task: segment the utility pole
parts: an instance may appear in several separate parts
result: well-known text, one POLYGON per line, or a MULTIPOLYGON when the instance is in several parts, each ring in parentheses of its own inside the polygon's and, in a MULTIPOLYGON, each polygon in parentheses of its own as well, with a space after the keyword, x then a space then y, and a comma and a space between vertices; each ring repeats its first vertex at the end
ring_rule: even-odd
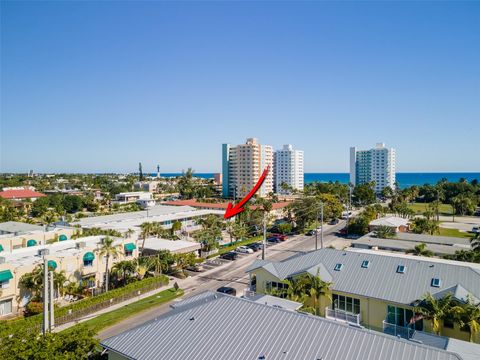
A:
POLYGON ((42 329, 44 337, 48 331, 50 327, 49 322, 50 318, 49 317, 49 310, 48 301, 49 297, 48 290, 49 286, 48 285, 49 281, 48 276, 48 262, 45 256, 49 254, 49 249, 42 249, 39 254, 43 256, 43 269, 44 273, 43 280, 43 327, 42 329))
POLYGON ((267 221, 267 216, 266 212, 264 212, 263 223, 263 238, 262 255, 262 260, 265 260, 266 250, 266 231, 267 225, 266 227, 267 221))
POLYGON ((321 230, 320 228, 321 234, 321 248, 323 249, 324 245, 323 247, 323 224, 324 218, 323 220, 324 214, 324 206, 323 202, 319 203, 321 204, 321 230))
POLYGON ((347 205, 347 211, 346 228, 346 234, 348 238, 349 219, 350 215, 351 204, 352 200, 352 184, 350 183, 348 184, 349 190, 349 201, 347 205))
POLYGON ((52 271, 48 271, 49 277, 49 331, 52 332, 54 327, 54 272, 52 271))
POLYGON ((315 237, 315 250, 318 250, 318 223, 319 213, 317 212, 316 220, 315 237))

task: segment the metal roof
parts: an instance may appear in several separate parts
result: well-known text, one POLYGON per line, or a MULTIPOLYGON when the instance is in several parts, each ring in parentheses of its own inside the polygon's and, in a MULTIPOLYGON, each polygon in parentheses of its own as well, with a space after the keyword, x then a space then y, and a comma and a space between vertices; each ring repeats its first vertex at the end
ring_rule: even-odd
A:
POLYGON ((345 251, 330 249, 322 249, 287 259, 280 262, 255 262, 247 268, 247 272, 261 267, 276 277, 281 280, 300 273, 308 271, 316 265, 323 264, 328 271, 332 279, 332 290, 380 299, 401 304, 410 304, 421 298, 428 292, 434 294, 459 285, 467 292, 480 299, 480 271, 473 264, 448 261, 432 260, 422 257, 390 254, 371 251, 345 251), (432 278, 439 278, 441 282, 440 287, 432 287, 432 278), (396 272, 398 265, 406 266, 406 272, 402 274, 396 272), (334 266, 339 263, 344 265, 340 271, 334 271, 334 266), (361 265, 364 260, 369 260, 369 268, 362 268, 361 265))
MULTIPOLYGON (((407 241, 415 243, 435 244, 440 245, 451 246, 455 245, 460 246, 464 246, 470 248, 470 239, 466 238, 454 237, 432 235, 424 234, 420 234, 401 232, 397 232, 392 240, 398 240, 407 241)), ((371 232, 359 238, 358 240, 367 239, 380 239, 375 236, 375 232, 371 232)))
POLYGON ((478 360, 480 357, 480 344, 459 340, 457 339, 440 336, 430 333, 420 331, 416 331, 413 336, 412 339, 420 342, 424 344, 442 349, 459 354, 463 360, 478 360))
POLYGON ((43 226, 36 225, 27 223, 11 221, 7 221, 9 222, 4 222, 0 223, 0 233, 12 233, 10 234, 19 233, 24 233, 32 231, 42 231, 44 230, 43 226))
POLYGON ((147 360, 154 359, 247 359, 252 360, 265 359, 332 360, 336 359, 347 360, 374 359, 397 360, 405 359, 412 360, 463 360, 459 355, 439 349, 377 332, 343 324, 323 318, 268 306, 243 299, 217 293, 208 292, 199 295, 201 299, 179 307, 152 321, 101 342, 102 346, 127 358, 147 360))

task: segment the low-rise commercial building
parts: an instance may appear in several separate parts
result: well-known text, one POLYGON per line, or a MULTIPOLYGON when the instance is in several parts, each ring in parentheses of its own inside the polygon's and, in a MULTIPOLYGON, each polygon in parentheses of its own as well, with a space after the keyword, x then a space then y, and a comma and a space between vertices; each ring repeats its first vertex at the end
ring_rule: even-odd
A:
MULTIPOLYGON (((317 275, 324 281, 332 283, 330 290, 331 301, 326 297, 321 298, 321 312, 323 316, 341 321, 346 321, 372 329, 410 338, 417 331, 432 332, 431 323, 425 320, 414 318, 414 308, 425 294, 429 293, 436 297, 441 297, 450 292, 457 301, 466 302, 468 296, 476 302, 480 302, 480 265, 476 264, 388 253, 381 253, 368 250, 350 251, 343 251, 331 249, 323 249, 302 255, 297 255, 280 262, 256 260, 247 270, 257 293, 267 293, 274 289, 285 289, 285 280, 306 273, 317 275)), ((452 323, 441 323, 443 335, 463 340, 469 340, 469 332, 452 323)), ((480 342, 480 334, 476 333, 474 342, 480 342)))
MULTIPOLYGON (((103 285, 106 266, 105 258, 101 258, 98 254, 98 250, 103 242, 104 236, 91 236, 74 240, 68 240, 48 245, 37 245, 22 249, 0 253, 0 317, 11 316, 19 313, 30 299, 31 295, 27 290, 22 288, 19 284, 21 278, 24 274, 32 272, 36 267, 43 264, 43 258, 40 254, 40 250, 47 249, 49 253, 46 257, 49 267, 57 271, 63 271, 68 281, 79 282, 92 292, 103 285)), ((117 261, 138 257, 137 243, 133 239, 114 238, 114 245, 119 249, 119 256, 109 259, 109 267, 113 266, 117 261)))
MULTIPOLYGON (((155 238, 147 238, 145 240, 144 249, 142 253, 145 255, 153 255, 160 251, 168 251, 173 254, 195 253, 196 256, 201 248, 201 244, 197 242, 188 241, 180 240, 171 240, 155 238)), ((143 241, 139 241, 139 246, 142 246, 143 241)))
POLYGON ((393 216, 385 217, 373 220, 369 223, 369 227, 370 231, 373 231, 380 227, 388 227, 397 232, 406 232, 409 230, 409 226, 410 220, 405 218, 393 216))
POLYGON ((91 228, 110 229, 119 231, 123 233, 131 229, 138 236, 141 230, 140 227, 144 222, 158 222, 164 229, 169 229, 175 221, 180 221, 182 225, 182 230, 188 232, 198 229, 197 221, 209 215, 223 216, 224 211, 206 209, 201 210, 188 206, 178 206, 158 205, 143 211, 139 211, 84 218, 73 224, 78 225, 83 228, 91 228))
POLYGON ((121 204, 133 203, 139 200, 149 200, 153 199, 153 197, 152 193, 148 192, 139 191, 137 192, 128 192, 116 194, 115 197, 114 203, 121 204))
POLYGON ((398 232, 394 238, 385 239, 379 238, 373 233, 369 233, 354 241, 353 241, 351 246, 354 248, 391 251, 404 253, 412 250, 416 246, 420 244, 425 244, 427 249, 437 256, 452 255, 457 251, 464 250, 471 250, 471 244, 469 239, 455 237, 435 236, 423 234, 419 234, 398 232))
POLYGON ((101 345, 108 351, 108 358, 112 360, 195 359, 199 360, 224 359, 296 359, 300 360, 331 359, 354 360, 365 359, 414 360, 463 360, 461 355, 411 341, 339 323, 311 315, 304 314, 218 293, 206 292, 187 299, 184 305, 180 302, 168 313, 138 327, 102 341, 101 345))

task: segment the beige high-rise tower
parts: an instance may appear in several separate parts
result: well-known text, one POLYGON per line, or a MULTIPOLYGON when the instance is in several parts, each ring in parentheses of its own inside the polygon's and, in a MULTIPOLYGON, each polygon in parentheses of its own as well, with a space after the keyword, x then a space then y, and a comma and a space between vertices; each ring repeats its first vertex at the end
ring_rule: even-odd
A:
POLYGON ((248 138, 246 143, 235 146, 228 144, 223 144, 223 193, 224 197, 231 197, 240 198, 246 195, 255 185, 266 167, 271 166, 264 182, 257 194, 262 197, 273 191, 273 150, 272 146, 259 144, 257 139, 253 138, 248 138))

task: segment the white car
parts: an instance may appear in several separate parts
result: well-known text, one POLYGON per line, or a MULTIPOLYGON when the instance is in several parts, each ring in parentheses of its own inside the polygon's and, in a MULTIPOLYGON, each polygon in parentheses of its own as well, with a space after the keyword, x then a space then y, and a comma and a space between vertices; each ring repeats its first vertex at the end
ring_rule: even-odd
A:
POLYGON ((253 254, 254 252, 254 251, 246 246, 240 246, 236 248, 236 252, 241 253, 249 254, 253 254))

